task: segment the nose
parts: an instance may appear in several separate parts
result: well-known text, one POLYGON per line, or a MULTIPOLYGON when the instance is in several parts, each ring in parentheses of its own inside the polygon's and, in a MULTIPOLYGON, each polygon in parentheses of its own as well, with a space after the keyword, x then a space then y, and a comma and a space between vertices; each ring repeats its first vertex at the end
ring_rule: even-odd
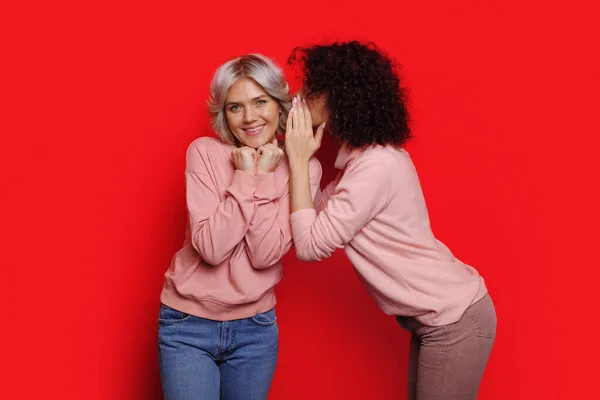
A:
POLYGON ((257 115, 254 110, 253 107, 247 107, 244 112, 243 119, 244 123, 251 123, 257 120, 257 115))

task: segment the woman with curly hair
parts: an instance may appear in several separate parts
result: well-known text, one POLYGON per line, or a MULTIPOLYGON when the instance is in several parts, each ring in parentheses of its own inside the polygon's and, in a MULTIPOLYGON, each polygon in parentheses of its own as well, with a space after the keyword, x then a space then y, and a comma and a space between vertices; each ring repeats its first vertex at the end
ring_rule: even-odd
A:
POLYGON ((402 146, 410 137, 405 91, 401 86, 394 62, 373 45, 351 42, 294 49, 288 63, 301 65, 303 72, 303 88, 295 98, 287 120, 286 143, 290 174, 292 232, 298 258, 304 261, 316 261, 329 257, 337 248, 344 248, 360 278, 376 302, 386 314, 395 316, 402 327, 412 332, 409 362, 408 390, 410 399, 475 399, 495 339, 496 313, 483 279, 474 268, 460 261, 432 233, 426 205, 415 168, 408 153, 402 146), (319 147, 325 130, 340 144, 335 167, 341 171, 313 205, 309 181, 309 160, 319 147))

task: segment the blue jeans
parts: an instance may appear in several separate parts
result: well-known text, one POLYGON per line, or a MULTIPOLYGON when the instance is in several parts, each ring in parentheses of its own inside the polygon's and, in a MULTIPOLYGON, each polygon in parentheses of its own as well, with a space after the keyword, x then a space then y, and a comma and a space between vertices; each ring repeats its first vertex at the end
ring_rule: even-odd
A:
POLYGON ((275 309, 244 319, 228 321, 214 321, 193 316, 161 305, 158 324, 159 359, 162 388, 165 400, 238 400, 266 400, 275 370, 278 354, 278 327, 276 321, 275 309))

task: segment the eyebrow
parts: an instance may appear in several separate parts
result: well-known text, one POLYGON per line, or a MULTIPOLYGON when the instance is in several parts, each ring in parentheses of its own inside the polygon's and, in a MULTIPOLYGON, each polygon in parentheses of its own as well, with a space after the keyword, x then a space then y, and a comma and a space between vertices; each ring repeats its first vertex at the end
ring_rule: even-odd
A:
MULTIPOLYGON (((270 97, 266 94, 262 94, 264 95, 260 95, 251 99, 251 101, 255 101, 263 98, 270 97)), ((226 105, 227 106, 235 104, 240 104, 240 102, 227 102, 226 105)))

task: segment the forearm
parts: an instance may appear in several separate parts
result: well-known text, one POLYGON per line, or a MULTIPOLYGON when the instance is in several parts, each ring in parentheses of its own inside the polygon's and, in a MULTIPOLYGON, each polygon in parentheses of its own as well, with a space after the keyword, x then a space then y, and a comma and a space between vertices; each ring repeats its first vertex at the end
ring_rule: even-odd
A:
POLYGON ((225 259, 243 238, 246 233, 255 208, 253 194, 256 188, 257 178, 241 171, 236 171, 230 185, 227 189, 225 198, 221 203, 211 184, 210 176, 188 170, 187 175, 187 203, 190 219, 190 225, 192 232, 192 242, 194 247, 205 261, 213 266, 219 264, 225 259))
POLYGON ((247 231, 252 214, 254 210, 254 206, 251 199, 244 201, 240 201, 232 197, 229 197, 219 205, 217 211, 199 224, 192 214, 191 219, 193 230, 193 245, 203 259, 208 263, 212 265, 217 265, 225 260, 244 237, 247 231))
POLYGON ((286 196, 276 203, 272 201, 265 204, 257 204, 248 230, 245 236, 247 247, 247 253, 254 268, 260 269, 269 267, 279 261, 287 252, 291 246, 292 241, 291 228, 289 222, 289 200, 286 196))
POLYGON ((299 162, 290 165, 290 194, 291 200, 290 205, 292 213, 302 209, 309 209, 314 207, 310 184, 309 162, 307 160, 299 162))

